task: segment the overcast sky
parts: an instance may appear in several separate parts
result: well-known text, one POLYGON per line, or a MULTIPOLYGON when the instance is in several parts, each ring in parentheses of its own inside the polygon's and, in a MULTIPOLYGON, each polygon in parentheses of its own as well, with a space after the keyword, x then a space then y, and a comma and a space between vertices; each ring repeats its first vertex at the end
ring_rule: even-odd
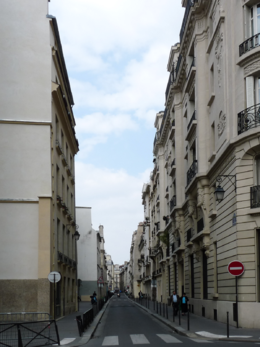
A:
POLYGON ((120 264, 129 260, 132 233, 137 229, 137 224, 144 220, 141 193, 143 184, 149 181, 149 176, 153 166, 153 141, 155 133, 154 122, 156 113, 165 109, 165 91, 168 79, 167 64, 171 46, 179 41, 179 34, 184 12, 179 0, 50 0, 49 13, 57 18, 62 45, 75 104, 73 109, 76 122, 76 129, 80 150, 76 157, 76 205, 92 207, 92 228, 97 229, 100 224, 104 225, 105 247, 107 253, 111 255, 114 262, 120 264))

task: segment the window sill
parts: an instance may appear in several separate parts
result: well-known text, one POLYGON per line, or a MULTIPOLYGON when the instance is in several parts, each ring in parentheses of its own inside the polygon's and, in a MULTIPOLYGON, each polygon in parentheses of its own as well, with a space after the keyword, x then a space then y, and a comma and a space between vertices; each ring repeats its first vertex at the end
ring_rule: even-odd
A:
POLYGON ((252 215, 260 215, 260 207, 258 208, 251 208, 247 210, 247 214, 252 215))

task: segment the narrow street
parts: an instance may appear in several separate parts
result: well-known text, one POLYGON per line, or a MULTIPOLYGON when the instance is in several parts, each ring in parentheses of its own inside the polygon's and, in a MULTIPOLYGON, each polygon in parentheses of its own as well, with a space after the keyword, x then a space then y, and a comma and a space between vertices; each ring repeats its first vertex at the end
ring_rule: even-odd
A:
MULTIPOLYGON (((109 305, 92 339, 88 342, 87 346, 122 346, 126 347, 130 346, 147 344, 158 347, 168 344, 182 343, 185 346, 196 346, 201 343, 206 344, 213 344, 219 346, 227 345, 235 342, 228 342, 213 340, 212 341, 203 339, 196 338, 192 339, 175 333, 170 328, 163 324, 153 317, 145 312, 137 306, 122 293, 119 299, 115 294, 110 300, 109 305)), ((248 346, 253 344, 242 342, 237 344, 248 346)))

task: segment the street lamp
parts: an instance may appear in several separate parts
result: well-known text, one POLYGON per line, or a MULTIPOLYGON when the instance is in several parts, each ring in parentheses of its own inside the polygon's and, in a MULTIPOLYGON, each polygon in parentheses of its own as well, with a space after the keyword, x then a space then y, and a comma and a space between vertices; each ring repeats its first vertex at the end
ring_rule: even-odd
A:
POLYGON ((80 237, 80 235, 78 231, 76 230, 74 234, 73 233, 73 237, 75 237, 75 240, 78 241, 80 237))
POLYGON ((236 175, 219 175, 221 176, 217 176, 216 180, 218 183, 218 187, 216 188, 214 193, 216 198, 216 201, 220 202, 223 201, 224 197, 225 191, 220 185, 225 178, 228 178, 231 183, 234 187, 236 193, 236 175), (231 180, 234 179, 234 182, 231 180))

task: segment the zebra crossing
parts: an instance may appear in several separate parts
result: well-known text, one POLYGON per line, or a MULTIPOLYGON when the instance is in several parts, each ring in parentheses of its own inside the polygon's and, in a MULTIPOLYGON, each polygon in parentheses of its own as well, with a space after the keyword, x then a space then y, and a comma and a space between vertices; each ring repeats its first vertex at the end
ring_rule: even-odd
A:
MULTIPOLYGON (((131 340, 133 345, 141 345, 150 344, 154 340, 151 338, 148 339, 144 334, 131 334, 130 337, 131 340)), ((120 337, 118 336, 107 336, 103 338, 102 346, 116 346, 120 345, 120 337)), ((169 334, 156 334, 156 336, 166 343, 182 343, 184 342, 169 334)), ((189 340, 191 340, 197 343, 212 343, 213 341, 206 340, 200 339, 195 339, 189 338, 189 340)))

